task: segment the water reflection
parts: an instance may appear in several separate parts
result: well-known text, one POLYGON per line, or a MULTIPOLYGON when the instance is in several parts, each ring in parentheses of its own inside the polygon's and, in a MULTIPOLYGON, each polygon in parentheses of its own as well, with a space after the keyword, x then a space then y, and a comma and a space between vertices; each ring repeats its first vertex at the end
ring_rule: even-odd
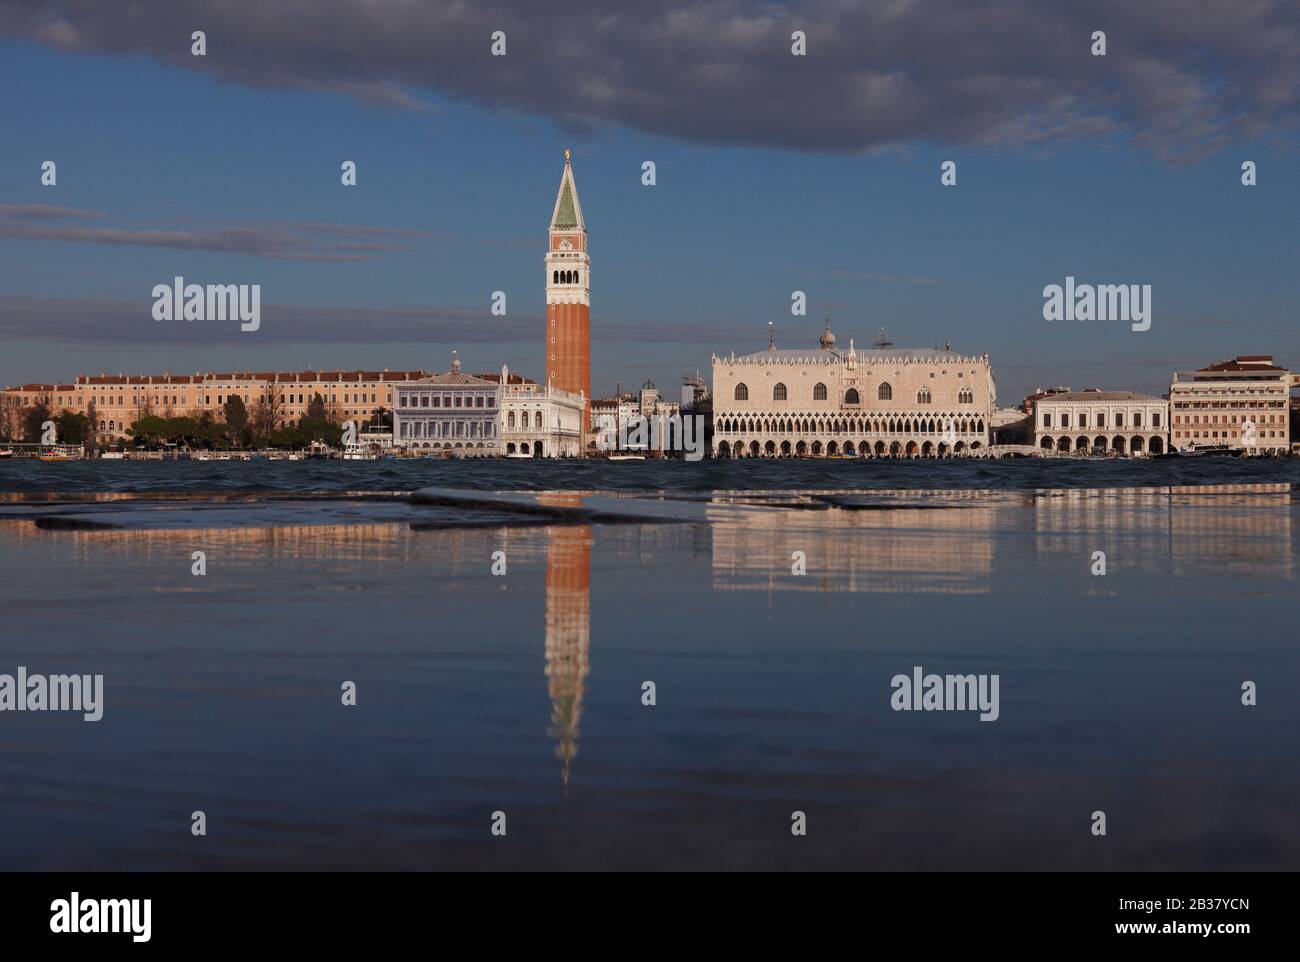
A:
POLYGON ((552 710, 548 735, 557 741, 555 751, 562 764, 561 779, 567 789, 571 764, 576 755, 584 691, 589 668, 590 628, 590 572, 591 530, 588 526, 548 528, 546 552, 545 673, 552 710))

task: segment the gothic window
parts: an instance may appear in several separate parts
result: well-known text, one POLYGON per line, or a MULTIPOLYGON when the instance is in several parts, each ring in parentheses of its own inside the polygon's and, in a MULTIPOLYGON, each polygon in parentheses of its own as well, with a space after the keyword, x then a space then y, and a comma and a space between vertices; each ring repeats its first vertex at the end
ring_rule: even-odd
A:
POLYGON ((782 401, 787 400, 787 391, 786 386, 782 383, 777 383, 773 389, 773 401, 782 401))
POLYGON ((931 403, 931 395, 928 388, 921 388, 917 394, 917 404, 927 404, 931 403))
POLYGON ((973 393, 971 389, 967 387, 963 387, 959 392, 958 402, 964 404, 973 403, 973 393))
POLYGON ((734 392, 734 399, 738 401, 746 401, 749 399, 747 386, 743 383, 741 383, 736 385, 734 392))
POLYGON ((823 383, 819 382, 814 386, 813 393, 813 400, 827 400, 827 386, 823 383))
POLYGON ((878 400, 885 401, 892 400, 892 386, 887 382, 883 382, 879 385, 878 392, 878 400))
POLYGON ((854 388, 850 388, 846 393, 844 399, 844 403, 849 404, 860 404, 860 397, 858 391, 854 388))

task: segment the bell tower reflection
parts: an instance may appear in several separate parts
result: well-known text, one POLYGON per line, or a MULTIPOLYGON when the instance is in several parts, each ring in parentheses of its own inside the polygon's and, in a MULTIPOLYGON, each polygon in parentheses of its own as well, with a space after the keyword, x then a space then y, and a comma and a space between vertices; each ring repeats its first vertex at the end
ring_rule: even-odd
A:
POLYGON ((545 671, 552 708, 549 735, 557 740, 556 753, 562 764, 561 779, 567 788, 572 760, 576 755, 582 703, 589 666, 590 618, 590 567, 591 527, 548 527, 546 593, 545 671))

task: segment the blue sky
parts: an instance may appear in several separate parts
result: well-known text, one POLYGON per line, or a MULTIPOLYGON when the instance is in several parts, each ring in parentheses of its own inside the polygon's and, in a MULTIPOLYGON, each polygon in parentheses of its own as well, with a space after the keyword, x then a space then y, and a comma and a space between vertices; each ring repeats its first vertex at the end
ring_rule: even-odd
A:
POLYGON ((1274 353, 1284 365, 1300 366, 1295 285, 1300 177, 1292 142, 1272 127, 1256 138, 1231 136, 1190 157, 1167 157, 1120 128, 1060 139, 919 136, 857 149, 730 143, 601 117, 582 121, 411 85, 415 106, 381 106, 336 90, 248 83, 136 53, 72 51, 25 40, 0 40, 0 120, 6 134, 0 160, 0 269, 0 382, 67 380, 75 373, 363 367, 444 369, 455 347, 470 369, 514 368, 541 377, 544 238, 567 146, 574 149, 574 168, 591 242, 593 386, 598 395, 651 378, 674 395, 681 374, 709 368, 710 354, 761 349, 774 320, 779 347, 815 345, 826 313, 839 340, 864 346, 885 325, 896 344, 990 352, 1004 405, 1040 384, 1166 390, 1170 371, 1241 353, 1274 353), (264 321, 256 334, 183 331, 151 320, 151 288, 179 274, 192 283, 261 283, 264 321), (306 260, 260 253, 35 237, 9 224, 33 222, 122 231, 287 231, 305 236, 314 251, 344 251, 365 260, 306 260), (1143 334, 1118 321, 1045 322, 1041 289, 1068 276, 1083 282, 1152 284, 1153 321, 1143 334), (97 212, 99 217, 32 217, 30 204, 97 212), (494 318, 487 309, 494 289, 507 292, 509 316, 494 318), (357 161, 359 187, 340 186, 339 164, 357 161), (1258 187, 1240 185, 1241 161, 1258 163, 1258 187), (794 289, 808 292, 808 317, 790 316, 794 289), (957 162, 957 187, 940 186, 940 163, 957 162), (58 163, 58 186, 40 186, 40 164, 58 163), (374 326, 367 315, 395 309, 401 321, 374 326), (644 160, 657 164, 657 186, 639 182, 644 160), (280 308, 296 308, 297 325, 278 327, 280 308), (312 310, 345 312, 314 329, 312 310))

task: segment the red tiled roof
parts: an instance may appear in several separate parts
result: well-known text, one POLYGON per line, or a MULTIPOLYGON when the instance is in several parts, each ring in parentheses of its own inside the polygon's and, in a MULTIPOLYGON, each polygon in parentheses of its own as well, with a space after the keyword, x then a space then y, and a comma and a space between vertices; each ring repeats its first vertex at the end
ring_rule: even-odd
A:
POLYGON ((1212 364, 1199 370, 1205 372, 1228 372, 1251 371, 1284 372, 1285 368, 1278 367, 1272 364, 1272 355, 1239 355, 1234 358, 1212 364))

